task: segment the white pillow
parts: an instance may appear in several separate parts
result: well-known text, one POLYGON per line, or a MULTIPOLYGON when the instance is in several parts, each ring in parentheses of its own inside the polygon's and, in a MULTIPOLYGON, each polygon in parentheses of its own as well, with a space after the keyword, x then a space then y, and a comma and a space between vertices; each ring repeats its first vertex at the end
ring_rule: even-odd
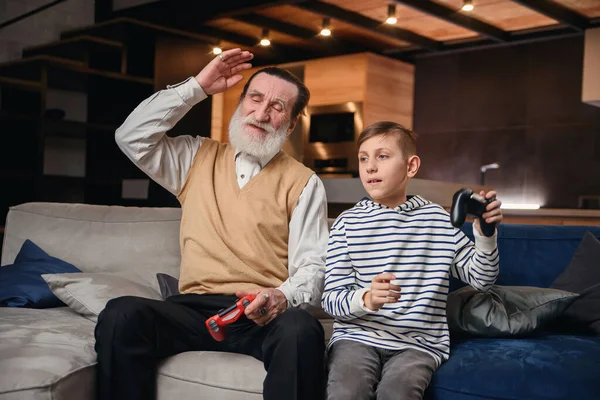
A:
POLYGON ((63 302, 73 310, 92 321, 97 322, 97 317, 111 299, 123 296, 134 296, 158 300, 162 300, 161 295, 153 288, 119 275, 107 273, 64 273, 62 274, 45 274, 41 275, 48 285, 51 291, 63 302))

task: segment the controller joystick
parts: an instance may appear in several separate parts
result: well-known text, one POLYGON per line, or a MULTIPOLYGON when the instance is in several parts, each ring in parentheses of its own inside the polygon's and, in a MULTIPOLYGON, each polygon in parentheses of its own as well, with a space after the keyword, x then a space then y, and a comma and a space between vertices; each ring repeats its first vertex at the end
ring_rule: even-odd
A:
POLYGON ((482 234, 488 237, 493 236, 495 229, 495 223, 486 223, 482 216, 485 213, 487 205, 494 201, 496 199, 494 198, 487 199, 467 188, 463 188, 454 194, 450 213, 451 224, 455 227, 460 228, 465 222, 467 215, 470 215, 479 219, 482 234))
POLYGON ((221 310, 215 315, 206 320, 205 324, 209 332, 214 339, 218 341, 223 341, 225 338, 225 327, 230 324, 238 320, 244 313, 245 308, 255 299, 256 295, 247 295, 237 301, 229 307, 221 310))

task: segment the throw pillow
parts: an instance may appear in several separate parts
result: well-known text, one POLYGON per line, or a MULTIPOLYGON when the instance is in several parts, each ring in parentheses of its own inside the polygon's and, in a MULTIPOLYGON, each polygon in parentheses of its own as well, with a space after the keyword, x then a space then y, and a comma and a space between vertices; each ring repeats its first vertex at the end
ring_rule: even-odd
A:
POLYGON ((561 318, 560 324, 576 330, 592 330, 595 334, 600 335, 600 241, 590 232, 586 232, 567 268, 554 282, 550 287, 581 294, 565 311, 561 318))
POLYGON ((30 240, 25 240, 13 264, 0 267, 0 306, 7 307, 20 307, 41 309, 66 306, 50 290, 41 275, 48 273, 76 273, 81 271, 71 264, 49 255, 43 250, 30 240))
POLYGON ((180 294, 179 291, 179 283, 178 279, 167 274, 161 273, 157 273, 156 277, 158 282, 162 298, 165 299, 171 296, 180 294))
POLYGON ((449 294, 447 302, 447 318, 450 331, 455 334, 489 337, 503 337, 525 335, 541 328, 552 322, 577 298, 577 294, 560 290, 525 286, 504 286, 494 285, 489 291, 485 292, 478 291, 471 287, 465 287, 449 294))
POLYGON ((76 312, 97 323, 97 317, 111 299, 124 296, 135 296, 158 300, 162 300, 158 292, 151 287, 136 282, 123 276, 107 273, 81 273, 77 274, 48 274, 42 275, 42 277, 55 295, 76 312))

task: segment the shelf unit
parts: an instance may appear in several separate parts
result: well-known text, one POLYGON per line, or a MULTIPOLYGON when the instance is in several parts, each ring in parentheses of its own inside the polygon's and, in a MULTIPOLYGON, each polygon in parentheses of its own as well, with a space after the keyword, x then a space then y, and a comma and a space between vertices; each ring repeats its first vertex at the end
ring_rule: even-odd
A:
MULTIPOLYGON (((123 199, 123 181, 127 179, 149 179, 117 147, 114 137, 115 131, 139 103, 157 90, 199 71, 210 59, 210 45, 214 40, 205 36, 127 18, 118 18, 90 26, 63 32, 59 41, 24 49, 20 60, 0 64, 0 184, 3 188, 0 198, 0 227, 3 226, 9 206, 31 201, 76 202, 95 204, 134 206, 178 206, 176 198, 150 180, 147 199, 123 199)), ((190 112, 169 134, 196 133, 210 135, 211 102, 207 100, 190 112)))
MULTIPOLYGON (((22 59, 0 64, 0 183, 3 188, 0 198, 0 226, 4 225, 8 206, 30 201, 50 201, 116 205, 165 205, 165 193, 143 199, 128 200, 122 198, 122 183, 124 179, 147 179, 146 175, 131 163, 118 148, 114 139, 115 130, 136 106, 155 91, 154 70, 154 44, 152 38, 138 46, 130 46, 141 38, 134 21, 122 21, 115 24, 107 24, 100 30, 93 26, 74 32, 68 32, 59 41, 25 49, 22 59), (58 96, 62 99, 72 97, 79 114, 76 119, 63 107, 55 107, 51 100, 58 96), (57 166, 65 170, 56 172, 57 166)), ((151 183, 153 192, 164 190, 151 183)))

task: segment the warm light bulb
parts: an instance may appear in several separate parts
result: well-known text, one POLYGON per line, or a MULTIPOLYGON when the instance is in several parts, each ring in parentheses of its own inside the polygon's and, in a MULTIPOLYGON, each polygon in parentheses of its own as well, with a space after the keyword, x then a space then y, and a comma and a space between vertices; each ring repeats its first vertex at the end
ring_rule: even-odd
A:
POLYGON ((388 9, 386 23, 391 25, 396 24, 397 20, 396 15, 396 9, 395 4, 388 4, 388 9))
POLYGON ((262 30, 261 40, 260 41, 260 45, 264 47, 269 46, 270 46, 271 42, 269 38, 269 30, 265 28, 265 29, 262 30))
POLYGON ((323 28, 320 33, 323 36, 330 36, 331 34, 331 30, 327 28, 323 28))
POLYGON ((472 11, 474 8, 474 4, 473 6, 472 0, 464 0, 464 2, 462 8, 463 11, 472 11))
POLYGON ((214 47, 212 51, 214 55, 218 55, 222 53, 222 49, 220 47, 216 46, 217 47, 214 47))

